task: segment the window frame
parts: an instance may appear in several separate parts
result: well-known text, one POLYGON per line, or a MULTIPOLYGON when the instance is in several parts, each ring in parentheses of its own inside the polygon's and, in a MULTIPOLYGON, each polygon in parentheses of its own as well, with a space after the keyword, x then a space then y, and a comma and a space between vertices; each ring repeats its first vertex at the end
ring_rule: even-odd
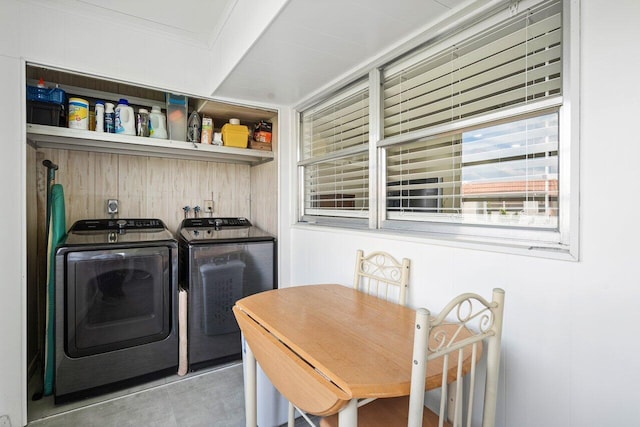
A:
MULTIPOLYGON (((371 232, 435 240, 458 245, 480 247, 501 252, 514 252, 556 259, 579 260, 579 104, 579 62, 580 30, 579 26, 580 0, 562 0, 562 94, 549 99, 466 120, 465 126, 496 121, 507 121, 512 117, 541 115, 547 112, 557 110, 559 127, 558 168, 558 228, 553 230, 543 229, 420 221, 410 221, 386 219, 386 151, 389 147, 434 134, 436 130, 445 131, 463 127, 458 124, 444 124, 435 129, 422 129, 411 133, 396 135, 386 138, 382 138, 382 67, 399 59, 387 56, 385 63, 368 70, 369 98, 370 102, 369 135, 369 208, 368 227, 361 221, 351 221, 340 218, 309 217, 304 214, 303 195, 304 182, 303 167, 298 161, 301 194, 299 198, 299 224, 311 223, 348 228, 364 228, 371 232)), ((449 45, 455 40, 461 40, 499 23, 522 11, 546 3, 539 0, 522 0, 500 5, 500 11, 477 11, 474 17, 458 20, 456 26, 459 30, 442 31, 424 48, 416 54, 415 58, 431 55, 449 45)), ((297 149, 302 150, 302 139, 297 149)))
MULTIPOLYGON (((370 91, 368 79, 358 79, 340 90, 328 96, 319 103, 297 114, 297 120, 299 140, 298 149, 298 171, 299 193, 298 197, 299 203, 299 220, 309 223, 338 226, 342 225, 357 228, 367 228, 370 216, 371 203, 369 199, 369 208, 365 211, 352 211, 326 210, 326 215, 314 213, 311 207, 307 213, 305 186, 305 167, 320 164, 327 161, 343 159, 352 156, 370 152, 371 140, 370 135, 368 143, 331 152, 326 154, 308 158, 303 158, 304 148, 304 139, 303 114, 312 114, 338 104, 364 90, 370 91)), ((368 180, 371 186, 371 170, 369 170, 368 180)), ((369 121, 372 117, 369 110, 369 121)), ((371 123, 369 123, 369 132, 371 128, 371 123)), ((371 158, 367 161, 371 165, 371 158)), ((369 186, 369 197, 371 192, 369 186)))
MULTIPOLYGON (((491 238, 527 241, 536 241, 543 245, 551 245, 560 238, 559 231, 528 227, 518 228, 499 226, 490 226, 479 224, 467 224, 425 220, 419 221, 411 221, 386 218, 386 189, 384 184, 386 180, 386 167, 379 167, 379 179, 380 185, 379 192, 378 227, 382 229, 407 231, 411 230, 442 235, 448 235, 491 238)), ((428 137, 456 131, 465 131, 476 126, 483 126, 487 124, 506 123, 527 118, 536 117, 556 111, 560 114, 560 108, 557 97, 545 101, 516 108, 507 112, 508 114, 499 113, 486 115, 450 124, 434 127, 436 128, 395 136, 378 142, 377 147, 382 151, 381 158, 382 165, 386 165, 385 159, 387 149, 403 143, 407 143, 428 137)), ((559 141, 560 152, 563 141, 559 141)), ((558 220, 560 228, 560 218, 558 220)))

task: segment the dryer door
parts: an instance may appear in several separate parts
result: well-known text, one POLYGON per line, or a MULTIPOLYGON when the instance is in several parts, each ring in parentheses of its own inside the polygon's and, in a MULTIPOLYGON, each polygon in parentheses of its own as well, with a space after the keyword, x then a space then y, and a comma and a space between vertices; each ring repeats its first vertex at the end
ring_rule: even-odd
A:
POLYGON ((165 339, 171 332, 171 269, 169 247, 151 247, 71 252, 67 255, 65 293, 65 351, 71 357, 79 357, 116 350, 165 339))

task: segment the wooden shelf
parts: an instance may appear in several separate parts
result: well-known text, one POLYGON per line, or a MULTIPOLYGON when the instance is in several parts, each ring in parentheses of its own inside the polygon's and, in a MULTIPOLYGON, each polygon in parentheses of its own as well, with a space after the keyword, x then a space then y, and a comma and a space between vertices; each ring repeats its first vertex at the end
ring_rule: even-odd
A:
POLYGON ((205 161, 255 165, 273 160, 275 154, 270 151, 256 150, 212 145, 125 135, 105 133, 33 124, 27 123, 27 141, 36 148, 51 148, 121 154, 205 161))

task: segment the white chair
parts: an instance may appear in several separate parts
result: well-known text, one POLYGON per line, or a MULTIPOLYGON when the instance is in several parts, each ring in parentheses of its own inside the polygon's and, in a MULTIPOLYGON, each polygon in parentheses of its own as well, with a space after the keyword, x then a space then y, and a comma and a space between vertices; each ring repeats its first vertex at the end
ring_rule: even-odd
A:
MULTIPOLYGON (((410 262, 408 258, 403 258, 401 263, 388 253, 381 251, 373 252, 365 256, 363 250, 358 250, 356 254, 356 262, 353 288, 402 305, 406 305, 406 292, 408 285, 410 262)), ((315 427, 315 423, 302 411, 289 402, 288 427, 293 427, 295 423, 295 411, 297 410, 310 426, 315 427)), ((359 406, 369 403, 374 399, 367 399, 359 402, 359 406)))
POLYGON ((401 305, 406 305, 406 292, 408 284, 410 264, 410 260, 404 257, 401 263, 388 253, 379 251, 371 253, 365 256, 363 250, 357 250, 356 265, 354 277, 354 288, 390 301, 395 302, 401 305))
MULTIPOLYGON (((493 427, 495 422, 503 313, 504 293, 503 289, 494 289, 492 302, 488 302, 479 295, 467 293, 454 298, 437 317, 433 318, 427 309, 418 309, 416 313, 410 396, 378 399, 358 409, 358 425, 368 427, 417 426, 471 426, 473 418, 474 391, 476 387, 476 363, 478 352, 482 351, 482 341, 486 340, 487 356, 482 418, 482 427, 493 427), (432 410, 424 406, 425 389, 430 387, 425 382, 427 367, 432 364, 437 365, 442 374, 440 383, 441 393, 439 408, 432 410), (468 374, 468 390, 463 393, 463 376, 468 374), (471 332, 469 337, 458 339, 463 328, 471 332), (467 373, 463 367, 463 361, 470 358, 471 362, 467 373), (447 387, 455 380, 455 387, 450 394, 447 387), (450 420, 446 415, 453 414, 450 420)), ((336 415, 321 419, 320 427, 336 427, 339 423, 336 415)))

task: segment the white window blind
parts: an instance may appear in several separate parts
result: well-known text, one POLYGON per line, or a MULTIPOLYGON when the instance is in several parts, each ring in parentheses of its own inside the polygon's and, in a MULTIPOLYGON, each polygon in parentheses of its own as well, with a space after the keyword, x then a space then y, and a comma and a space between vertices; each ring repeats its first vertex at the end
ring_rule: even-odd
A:
POLYGON ((406 67, 401 63, 392 67, 385 73, 383 86, 384 108, 384 136, 388 137, 428 127, 498 111, 561 94, 561 52, 562 30, 561 3, 555 2, 524 13, 497 27, 486 30, 470 39, 448 48, 438 54, 406 67))
POLYGON ((559 109, 562 103, 562 22, 560 2, 548 2, 535 9, 529 10, 501 24, 478 33, 473 37, 425 58, 406 60, 388 67, 383 79, 384 138, 395 138, 399 142, 385 146, 386 219, 445 222, 557 229, 558 222, 559 109))
POLYGON ((368 193, 369 189, 368 180, 368 153, 316 163, 305 167, 305 181, 309 184, 305 185, 305 213, 309 215, 351 216, 366 216, 368 209, 368 193))
POLYGON ((304 186, 303 191, 304 210, 303 215, 339 217, 367 217, 369 205, 369 99, 367 85, 359 84, 342 92, 314 108, 301 113, 301 160, 298 164, 302 169, 304 186))

